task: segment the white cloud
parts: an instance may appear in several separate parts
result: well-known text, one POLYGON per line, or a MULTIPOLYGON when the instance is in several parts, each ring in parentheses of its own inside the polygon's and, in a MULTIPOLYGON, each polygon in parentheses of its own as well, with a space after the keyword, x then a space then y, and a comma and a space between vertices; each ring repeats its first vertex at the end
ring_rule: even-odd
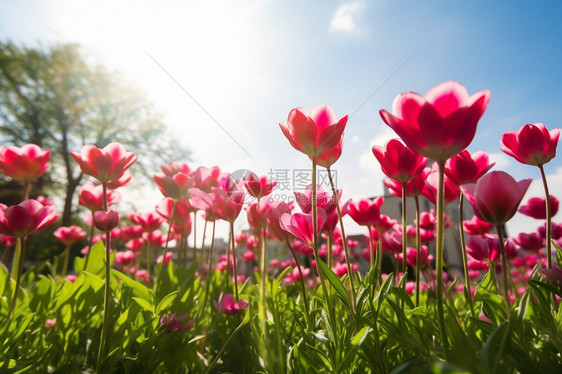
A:
POLYGON ((506 154, 502 153, 489 153, 489 158, 491 163, 495 163, 494 170, 504 170, 510 165, 512 161, 511 160, 506 154))
POLYGON ((357 32, 358 30, 357 20, 364 5, 360 2, 355 2, 353 3, 347 3, 342 5, 335 11, 334 15, 331 20, 329 30, 331 32, 339 32, 348 33, 348 34, 357 32))

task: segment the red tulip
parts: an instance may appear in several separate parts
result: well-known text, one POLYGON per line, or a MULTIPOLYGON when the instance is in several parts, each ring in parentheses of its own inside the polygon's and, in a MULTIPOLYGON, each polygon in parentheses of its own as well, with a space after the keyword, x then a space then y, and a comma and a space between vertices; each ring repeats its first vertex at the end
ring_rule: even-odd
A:
POLYGON ((502 171, 494 171, 485 175, 475 184, 468 184, 461 187, 464 194, 472 205, 475 213, 480 219, 495 225, 501 225, 507 222, 516 212, 518 207, 533 179, 526 179, 518 182, 508 174, 502 171))
POLYGON ((493 225, 487 222, 480 219, 475 215, 472 219, 463 221, 463 226, 466 234, 474 236, 482 236, 488 233, 492 229, 493 225))
POLYGON ((485 90, 469 96, 465 87, 461 83, 451 81, 442 83, 432 88, 425 96, 412 92, 403 93, 394 100, 392 114, 385 110, 380 110, 380 114, 385 123, 392 128, 405 143, 409 147, 419 154, 437 161, 443 162, 465 149, 473 140, 478 122, 485 110, 490 100, 490 92, 485 90))
POLYGON ((258 177, 255 173, 250 173, 244 180, 244 185, 249 194, 254 197, 259 199, 270 194, 277 184, 275 181, 269 182, 267 176, 258 177))
MULTIPOLYGON (((434 163, 431 169, 427 168, 424 170, 423 175, 425 178, 425 186, 421 194, 429 200, 435 205, 436 205, 438 189, 439 176, 437 163, 434 163)), ((452 202, 456 200, 460 193, 459 187, 449 178, 445 174, 444 179, 444 194, 445 204, 452 202)))
POLYGON ((81 240, 86 237, 86 232, 82 228, 78 226, 73 225, 68 227, 62 226, 57 229, 54 233, 54 236, 58 238, 63 244, 67 245, 71 245, 81 240))
POLYGON ((348 205, 347 212, 352 219, 358 224, 364 226, 374 226, 380 219, 380 209, 384 201, 384 197, 379 197, 373 200, 369 199, 362 199, 357 202, 350 200, 348 205))
POLYGON ((219 301, 213 300, 214 306, 215 304, 216 309, 223 313, 228 315, 232 315, 236 314, 242 310, 248 308, 249 304, 247 300, 241 299, 237 302, 235 300, 232 294, 227 294, 223 295, 221 294, 219 301))
MULTIPOLYGON (((280 216, 280 227, 291 233, 309 247, 312 247, 313 243, 313 221, 312 214, 302 213, 295 213, 292 215, 287 213, 280 216)), ((318 223, 317 221, 318 232, 321 232, 327 217, 327 216, 323 208, 318 208, 318 223)))
MULTIPOLYGON (((317 204, 318 208, 323 208, 326 214, 330 214, 335 208, 338 201, 341 196, 341 190, 336 191, 338 195, 337 200, 329 193, 324 191, 320 185, 317 185, 317 191, 316 196, 317 204)), ((303 194, 297 191, 294 192, 296 202, 304 213, 310 213, 312 210, 312 185, 308 185, 303 194)))
POLYGON ((427 164, 427 159, 413 151, 397 139, 392 139, 387 142, 384 148, 376 145, 372 147, 372 152, 379 162, 382 170, 384 174, 393 179, 402 182, 406 182, 414 178, 421 173, 427 164))
MULTIPOLYGON (((559 223, 553 222, 551 228, 552 232, 551 235, 553 240, 557 240, 561 238, 562 238, 562 223, 559 223)), ((539 227, 538 226, 538 231, 542 238, 546 240, 546 222, 545 224, 539 227)))
POLYGON ((172 176, 180 172, 187 175, 187 176, 191 176, 192 175, 194 171, 185 163, 179 163, 171 162, 165 165, 161 165, 161 169, 163 173, 167 176, 172 176))
MULTIPOLYGON (((522 205, 519 209, 519 212, 527 216, 537 219, 546 219, 546 203, 545 198, 535 197, 529 199, 526 205, 522 205)), ((559 206, 559 200, 554 196, 550 194, 551 218, 557 213, 559 206)))
POLYGON ((257 233, 263 228, 265 228, 267 224, 267 221, 263 211, 261 208, 262 207, 267 203, 267 200, 261 200, 259 205, 256 203, 251 203, 245 207, 248 222, 253 231, 257 233), (263 202, 265 201, 265 204, 263 202))
POLYGON ((21 147, 14 146, 4 146, 0 147, 0 172, 16 180, 23 181, 30 181, 39 177, 47 170, 49 157, 51 152, 48 150, 43 150, 38 146, 34 144, 27 144, 21 147))
POLYGON ((466 242, 466 248, 467 252, 470 256, 476 260, 481 261, 486 261, 495 262, 500 259, 500 254, 497 243, 497 239, 489 238, 485 238, 474 236, 470 236, 466 242))
POLYGON ((176 200, 181 199, 187 199, 189 195, 188 192, 189 185, 191 181, 190 176, 182 172, 179 172, 171 176, 163 174, 157 174, 153 175, 153 180, 157 185, 162 194, 166 197, 172 198, 176 200))
POLYGON ((434 210, 432 208, 431 210, 426 212, 422 212, 420 215, 420 222, 419 224, 421 229, 432 231, 436 229, 437 225, 437 218, 434 210))
POLYGON ((472 183, 476 183, 478 179, 493 167, 495 163, 489 163, 489 157, 487 153, 482 151, 477 152, 472 155, 466 150, 465 150, 448 160, 445 165, 445 174, 455 183, 460 186, 461 185, 472 183))
POLYGON ((334 111, 328 104, 320 104, 313 109, 310 113, 304 108, 294 108, 289 114, 287 124, 280 123, 280 128, 291 144, 295 149, 311 157, 316 157, 326 152, 335 147, 342 142, 343 133, 348 119, 347 115, 343 117, 338 121, 334 111))
POLYGON ((156 248, 161 246, 166 242, 166 238, 164 234, 159 230, 156 230, 152 232, 144 232, 143 235, 143 239, 145 243, 150 243, 151 247, 156 248))
POLYGON ((543 239, 539 233, 533 232, 535 233, 520 233, 517 238, 516 241, 519 246, 525 250, 530 251, 536 251, 541 250, 544 246, 543 239))
POLYGON ((119 265, 126 266, 128 265, 134 260, 135 256, 134 257, 134 252, 130 250, 126 250, 128 251, 118 251, 115 256, 115 263, 119 265))
POLYGON ((120 220, 119 213, 115 210, 111 210, 107 211, 94 211, 94 225, 99 231, 107 232, 115 228, 118 224, 120 220))
MULTIPOLYGON (((423 190, 425 187, 425 178, 422 172, 412 179, 406 182, 406 197, 417 197, 421 195, 423 190)), ((402 198, 402 182, 400 182, 390 178, 385 178, 383 182, 385 186, 389 189, 389 192, 394 196, 402 198)))
POLYGON ((280 219, 284 214, 288 214, 290 216, 292 209, 290 205, 282 201, 273 203, 267 205, 269 206, 264 210, 264 214, 267 222, 269 232, 272 237, 282 242, 288 242, 292 237, 291 233, 283 229, 280 223, 280 219))
POLYGON ((147 212, 145 213, 131 213, 127 218, 131 221, 143 227, 144 231, 148 232, 152 232, 160 228, 164 220, 155 212, 147 212))
POLYGON ((501 141, 502 145, 501 150, 507 154, 513 157, 522 163, 532 165, 542 165, 550 161, 556 154, 556 149, 560 133, 560 128, 553 129, 549 132, 542 123, 535 123, 533 124, 527 124, 518 131, 508 131, 501 136, 501 141))
POLYGON ((0 233, 8 236, 21 238, 40 231, 54 223, 58 217, 52 206, 45 206, 33 199, 28 199, 17 205, 7 207, 3 204, 0 204, 0 233))
MULTIPOLYGON (((428 246, 422 245, 420 249, 420 268, 422 268, 428 264, 430 264, 433 259, 433 256, 429 254, 428 246)), ((416 267, 417 257, 417 249, 409 247, 408 246, 406 258, 408 265, 414 268, 416 267)))
MULTIPOLYGON (((83 206, 92 211, 100 210, 103 209, 103 186, 92 183, 85 183, 79 191, 79 203, 83 206)), ((112 190, 108 190, 107 193, 108 207, 117 203, 121 200, 121 194, 117 191, 112 190)))
POLYGON ((124 146, 118 142, 114 142, 109 144, 102 149, 100 149, 92 145, 84 145, 79 153, 75 152, 71 152, 72 156, 79 165, 83 173, 91 176, 97 179, 102 183, 119 179, 124 173, 136 160, 137 156, 131 152, 127 152, 124 146))

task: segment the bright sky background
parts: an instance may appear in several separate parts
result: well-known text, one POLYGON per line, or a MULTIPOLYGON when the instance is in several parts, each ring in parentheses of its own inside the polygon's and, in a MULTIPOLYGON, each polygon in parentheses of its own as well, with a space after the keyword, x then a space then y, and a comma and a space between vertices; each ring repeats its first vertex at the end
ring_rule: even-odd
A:
MULTIPOLYGON (((432 1, 255 1, 26 1, 0 1, 0 36, 30 45, 58 42, 78 42, 110 68, 121 71, 150 95, 172 129, 192 149, 194 167, 219 165, 225 171, 247 168, 264 175, 271 170, 309 169, 308 158, 293 149, 280 131, 278 122, 285 121, 290 110, 298 106, 311 108, 320 103, 329 103, 339 115, 352 114, 346 129, 343 155, 334 168, 345 199, 381 195, 383 175, 371 151, 372 145, 381 145, 394 136, 378 115, 379 108, 390 109, 395 96, 404 91, 424 93, 436 84, 448 80, 457 80, 466 86, 470 94, 485 89, 491 89, 492 97, 469 151, 488 151, 499 169, 507 171, 517 179, 531 177, 535 180, 525 199, 543 194, 537 168, 521 164, 500 152, 500 135, 505 131, 518 129, 527 123, 542 122, 550 129, 562 125, 562 2, 497 1, 446 2, 432 1), (152 55, 243 148, 238 145, 148 56, 152 55)), ((552 194, 562 199, 562 161, 560 157, 546 165, 552 194)), ((511 233, 533 231, 540 223, 518 214, 508 226, 511 233)), ((143 198, 149 210, 160 198, 155 188, 154 200, 143 198)))

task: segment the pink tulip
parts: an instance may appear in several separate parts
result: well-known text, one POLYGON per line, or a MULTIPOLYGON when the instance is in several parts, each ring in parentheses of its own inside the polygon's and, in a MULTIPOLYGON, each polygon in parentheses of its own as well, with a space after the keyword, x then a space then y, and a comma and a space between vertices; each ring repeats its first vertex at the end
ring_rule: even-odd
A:
POLYGON ((201 167, 197 168, 191 177, 190 183, 190 187, 196 188, 206 192, 211 192, 211 189, 218 186, 219 180, 221 177, 221 169, 217 166, 211 167, 213 168, 201 167))
POLYGON ((259 199, 270 194, 277 184, 277 182, 273 181, 268 181, 267 176, 263 176, 259 177, 254 173, 250 173, 244 180, 244 185, 249 194, 254 197, 259 199))
POLYGON ((155 212, 147 212, 145 213, 131 213, 127 218, 131 221, 141 226, 145 232, 152 232, 160 228, 164 220, 155 212))
POLYGON ((519 246, 525 250, 530 251, 537 251, 541 250, 544 246, 543 239, 539 233, 533 232, 535 233, 520 233, 517 238, 516 241, 519 246))
POLYGON ((436 229, 437 225, 437 218, 434 210, 432 208, 431 210, 426 212, 422 212, 420 215, 420 222, 419 224, 421 229, 428 230, 432 231, 436 229))
MULTIPOLYGON (((294 213, 293 215, 286 213, 280 216, 280 227, 286 231, 291 233, 309 247, 313 247, 313 221, 312 214, 300 213, 294 213)), ((327 217, 327 216, 323 208, 318 208, 318 224, 317 222, 318 232, 321 232, 327 217)))
POLYGON ((379 197, 373 200, 369 199, 362 199, 357 202, 350 200, 348 205, 347 212, 350 217, 358 224, 364 226, 374 226, 380 219, 380 209, 384 201, 384 197, 379 197))
POLYGON ((246 206, 245 208, 248 222, 253 231, 254 232, 259 233, 259 230, 266 227, 267 223, 266 217, 264 213, 259 206, 267 208, 268 207, 263 206, 268 203, 265 199, 261 201, 260 200, 260 204, 256 203, 252 203, 246 206))
POLYGON ((126 266, 128 265, 134 260, 135 256, 133 251, 129 250, 125 251, 118 251, 115 256, 115 263, 119 265, 126 266))
POLYGON ((49 206, 44 206, 39 202, 32 199, 28 199, 17 205, 7 207, 3 204, 0 204, 0 233, 9 236, 19 238, 25 237, 33 233, 37 233, 55 222, 58 216, 53 207, 49 206))
POLYGON ((156 205, 155 210, 162 218, 168 222, 170 222, 170 217, 172 213, 172 207, 174 211, 173 224, 179 225, 187 222, 191 222, 191 213, 194 209, 187 200, 180 200, 174 201, 171 197, 167 197, 162 200, 156 205))
POLYGON ((115 180, 111 180, 107 182, 107 188, 111 190, 114 190, 118 188, 124 187, 132 178, 132 174, 131 174, 129 170, 125 171, 121 177, 115 180))
MULTIPOLYGON (((92 211, 99 210, 103 209, 103 186, 92 183, 85 183, 79 191, 79 203, 83 206, 92 211)), ((121 200, 121 194, 117 191, 112 190, 108 190, 107 193, 108 207, 117 203, 121 200)))
POLYGON ((171 162, 165 165, 161 165, 161 169, 163 173, 167 176, 172 176, 178 173, 182 173, 188 176, 191 176, 194 172, 189 166, 188 164, 184 163, 179 163, 171 162))
POLYGON ((188 314, 186 313, 181 316, 176 316, 176 312, 171 314, 166 314, 161 318, 160 322, 160 326, 164 327, 168 332, 177 331, 185 331, 190 330, 193 326, 193 319, 188 321, 187 323, 184 323, 187 318, 188 314))
POLYGON ((242 310, 247 308, 249 305, 248 301, 244 299, 240 299, 237 303, 232 294, 227 294, 223 295, 221 294, 219 301, 213 300, 214 306, 215 304, 216 309, 223 313, 228 315, 232 315, 236 314, 242 310))
POLYGON ((111 230, 117 226, 120 220, 119 213, 115 210, 110 210, 108 211, 98 211, 94 212, 94 225, 99 231, 107 232, 111 230))
POLYGON ((269 232, 272 237, 282 242, 287 242, 293 237, 291 233, 287 231, 281 226, 280 219, 283 215, 287 214, 290 216, 292 209, 290 205, 281 201, 270 204, 264 212, 265 217, 267 222, 269 232))
POLYGON ((45 327, 50 330, 56 325, 56 319, 54 318, 52 319, 47 319, 45 323, 45 327))
POLYGON ((154 230, 156 231, 148 232, 144 232, 143 235, 143 239, 145 243, 150 243, 151 247, 156 248, 161 246, 166 242, 166 238, 160 230, 154 230))
POLYGON ((402 182, 406 182, 414 178, 421 173, 427 164, 427 159, 413 151, 397 139, 392 139, 387 142, 384 148, 376 145, 372 147, 372 152, 380 164, 383 173, 392 179, 402 182))
MULTIPOLYGON (((562 223, 558 223, 554 222, 553 221, 551 229, 552 233, 552 238, 553 240, 557 240, 562 238, 562 223)), ((542 238, 546 240, 546 222, 545 224, 539 227, 538 226, 538 231, 542 238)))
POLYGON ((320 104, 313 109, 310 113, 304 108, 294 108, 289 114, 287 124, 281 123, 279 124, 283 133, 295 149, 311 157, 316 157, 328 151, 337 146, 341 142, 348 118, 346 115, 338 121, 334 111, 328 104, 320 104))
POLYGON ((81 240, 86 237, 86 232, 82 228, 78 226, 73 225, 68 227, 62 226, 57 229, 54 233, 54 236, 58 238, 63 244, 67 245, 71 245, 81 240))
POLYGON ((163 257, 163 255, 160 255, 158 256, 156 261, 158 264, 162 263, 163 259, 164 259, 164 264, 167 265, 168 265, 171 260, 173 256, 173 253, 169 251, 166 253, 165 260, 163 257))
POLYGON ((71 151, 71 155, 79 165, 83 173, 91 176, 97 179, 102 183, 119 179, 124 173, 136 160, 137 156, 131 152, 127 152, 124 146, 119 143, 115 142, 109 144, 102 149, 100 149, 92 145, 84 145, 79 153, 71 151))
MULTIPOLYGON (((424 170, 423 175, 425 178, 425 187, 422 191, 422 195, 426 197, 429 200, 435 205, 437 205, 437 198, 439 177, 438 166, 436 162, 431 169, 427 168, 424 170)), ((449 178, 445 174, 444 179, 444 196, 445 204, 452 202, 456 200, 460 193, 459 187, 449 178)))
MULTIPOLYGON (((535 197, 528 200, 527 204, 523 205, 519 208, 519 212, 527 216, 537 219, 546 219, 546 202, 545 198, 535 197)), ((555 216, 558 211, 559 205, 559 200, 554 196, 550 194, 551 217, 555 216)))
MULTIPOLYGON (((324 191, 320 185, 317 185, 317 191, 316 196, 317 204, 318 208, 323 208, 326 214, 330 214, 336 207, 337 202, 341 196, 341 190, 337 190, 337 200, 330 194, 324 191)), ((308 185, 303 194, 302 192, 294 191, 295 200, 303 212, 304 213, 310 213, 312 210, 312 185, 308 185)))
POLYGON ((556 149, 560 133, 560 128, 555 128, 549 132, 542 123, 535 123, 533 124, 527 124, 517 131, 508 131, 501 136, 501 141, 502 145, 501 150, 507 154, 513 157, 522 163, 532 165, 542 165, 550 161, 556 154, 556 149))
POLYGON ((474 153, 472 156, 467 150, 465 150, 448 160, 445 165, 445 174, 455 183, 459 186, 462 185, 472 183, 476 183, 478 179, 493 167, 495 163, 489 163, 489 157, 487 153, 482 151, 474 153))
POLYGON ((14 146, 4 146, 0 147, 0 172, 16 180, 23 181, 30 181, 35 179, 42 175, 47 170, 50 154, 50 150, 43 150, 38 146, 34 144, 27 144, 21 147, 14 146))
POLYGON ((562 268, 556 265, 555 265, 550 269, 542 269, 541 271, 542 275, 553 283, 562 284, 562 268))
POLYGON ((513 217, 530 184, 533 179, 526 179, 518 182, 508 174, 502 171, 494 171, 485 175, 475 184, 468 184, 461 187, 464 194, 472 205, 475 213, 480 219, 495 225, 501 225, 505 223, 513 217))
POLYGON ((178 172, 171 176, 163 174, 157 174, 153 175, 153 180, 157 185, 161 193, 165 196, 176 200, 181 199, 187 199, 189 195, 188 190, 191 180, 190 176, 182 172, 178 172))
POLYGON ((475 236, 470 236, 466 242, 466 248, 468 255, 469 255, 476 260, 481 261, 489 261, 493 263, 500 259, 500 254, 497 243, 497 239, 489 238, 483 238, 475 236))
MULTIPOLYGON (((422 172, 414 177, 414 178, 406 182, 406 197, 417 197, 421 195, 423 190, 425 187, 425 178, 422 172)), ((402 182, 389 178, 385 178, 383 182, 386 187, 388 188, 390 193, 394 196, 402 198, 402 182)))
POLYGON ((403 93, 394 100, 392 114, 385 110, 380 110, 380 114, 385 123, 392 128, 405 143, 409 147, 419 154, 437 161, 443 162, 465 149, 473 140, 478 122, 485 110, 490 100, 490 93, 487 89, 470 96, 465 87, 461 83, 451 81, 442 83, 432 88, 425 96, 412 92, 403 93))
POLYGON ((467 235, 478 236, 482 236, 488 233, 492 229, 493 225, 487 222, 480 219, 476 216, 473 216, 472 219, 463 221, 463 226, 465 231, 467 235))
MULTIPOLYGON (((420 249, 420 269, 431 263, 433 256, 429 254, 428 246, 422 245, 420 249)), ((414 268, 416 267, 417 257, 417 249, 409 247, 408 246, 406 259, 408 264, 409 265, 414 268)))

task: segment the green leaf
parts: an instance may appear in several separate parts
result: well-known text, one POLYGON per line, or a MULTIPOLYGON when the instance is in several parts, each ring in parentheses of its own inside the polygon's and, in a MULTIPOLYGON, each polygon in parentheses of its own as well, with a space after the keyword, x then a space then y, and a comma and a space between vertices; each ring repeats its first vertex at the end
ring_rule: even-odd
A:
POLYGON ((130 278, 124 274, 115 269, 111 269, 111 274, 115 277, 122 281, 124 285, 132 290, 135 297, 139 297, 151 303, 153 299, 152 291, 147 287, 141 283, 130 278))
POLYGON ((368 326, 364 326, 351 340, 351 344, 355 346, 360 346, 371 332, 372 330, 373 329, 368 326))
POLYGON ((168 294, 159 302, 157 307, 156 308, 156 314, 159 315, 161 311, 165 309, 169 306, 170 306, 177 296, 179 292, 180 291, 175 291, 173 292, 168 294))
POLYGON ((511 332, 509 323, 507 321, 503 321, 488 338, 483 348, 482 357, 483 364, 493 373, 497 373, 502 372, 498 366, 502 359, 503 353, 508 343, 508 338, 511 332))
POLYGON ((95 275, 102 274, 105 268, 105 248, 102 241, 99 241, 93 245, 91 249, 87 266, 87 267, 83 270, 95 275))
POLYGON ((319 268, 322 272, 328 281, 336 291, 338 295, 342 300, 347 307, 351 310, 351 304, 350 306, 349 296, 345 288, 340 280, 334 272, 330 269, 328 265, 321 260, 318 260, 319 268))
POLYGON ((145 310, 150 312, 154 314, 154 309, 152 304, 146 300, 141 298, 135 297, 131 298, 142 308, 145 310))

